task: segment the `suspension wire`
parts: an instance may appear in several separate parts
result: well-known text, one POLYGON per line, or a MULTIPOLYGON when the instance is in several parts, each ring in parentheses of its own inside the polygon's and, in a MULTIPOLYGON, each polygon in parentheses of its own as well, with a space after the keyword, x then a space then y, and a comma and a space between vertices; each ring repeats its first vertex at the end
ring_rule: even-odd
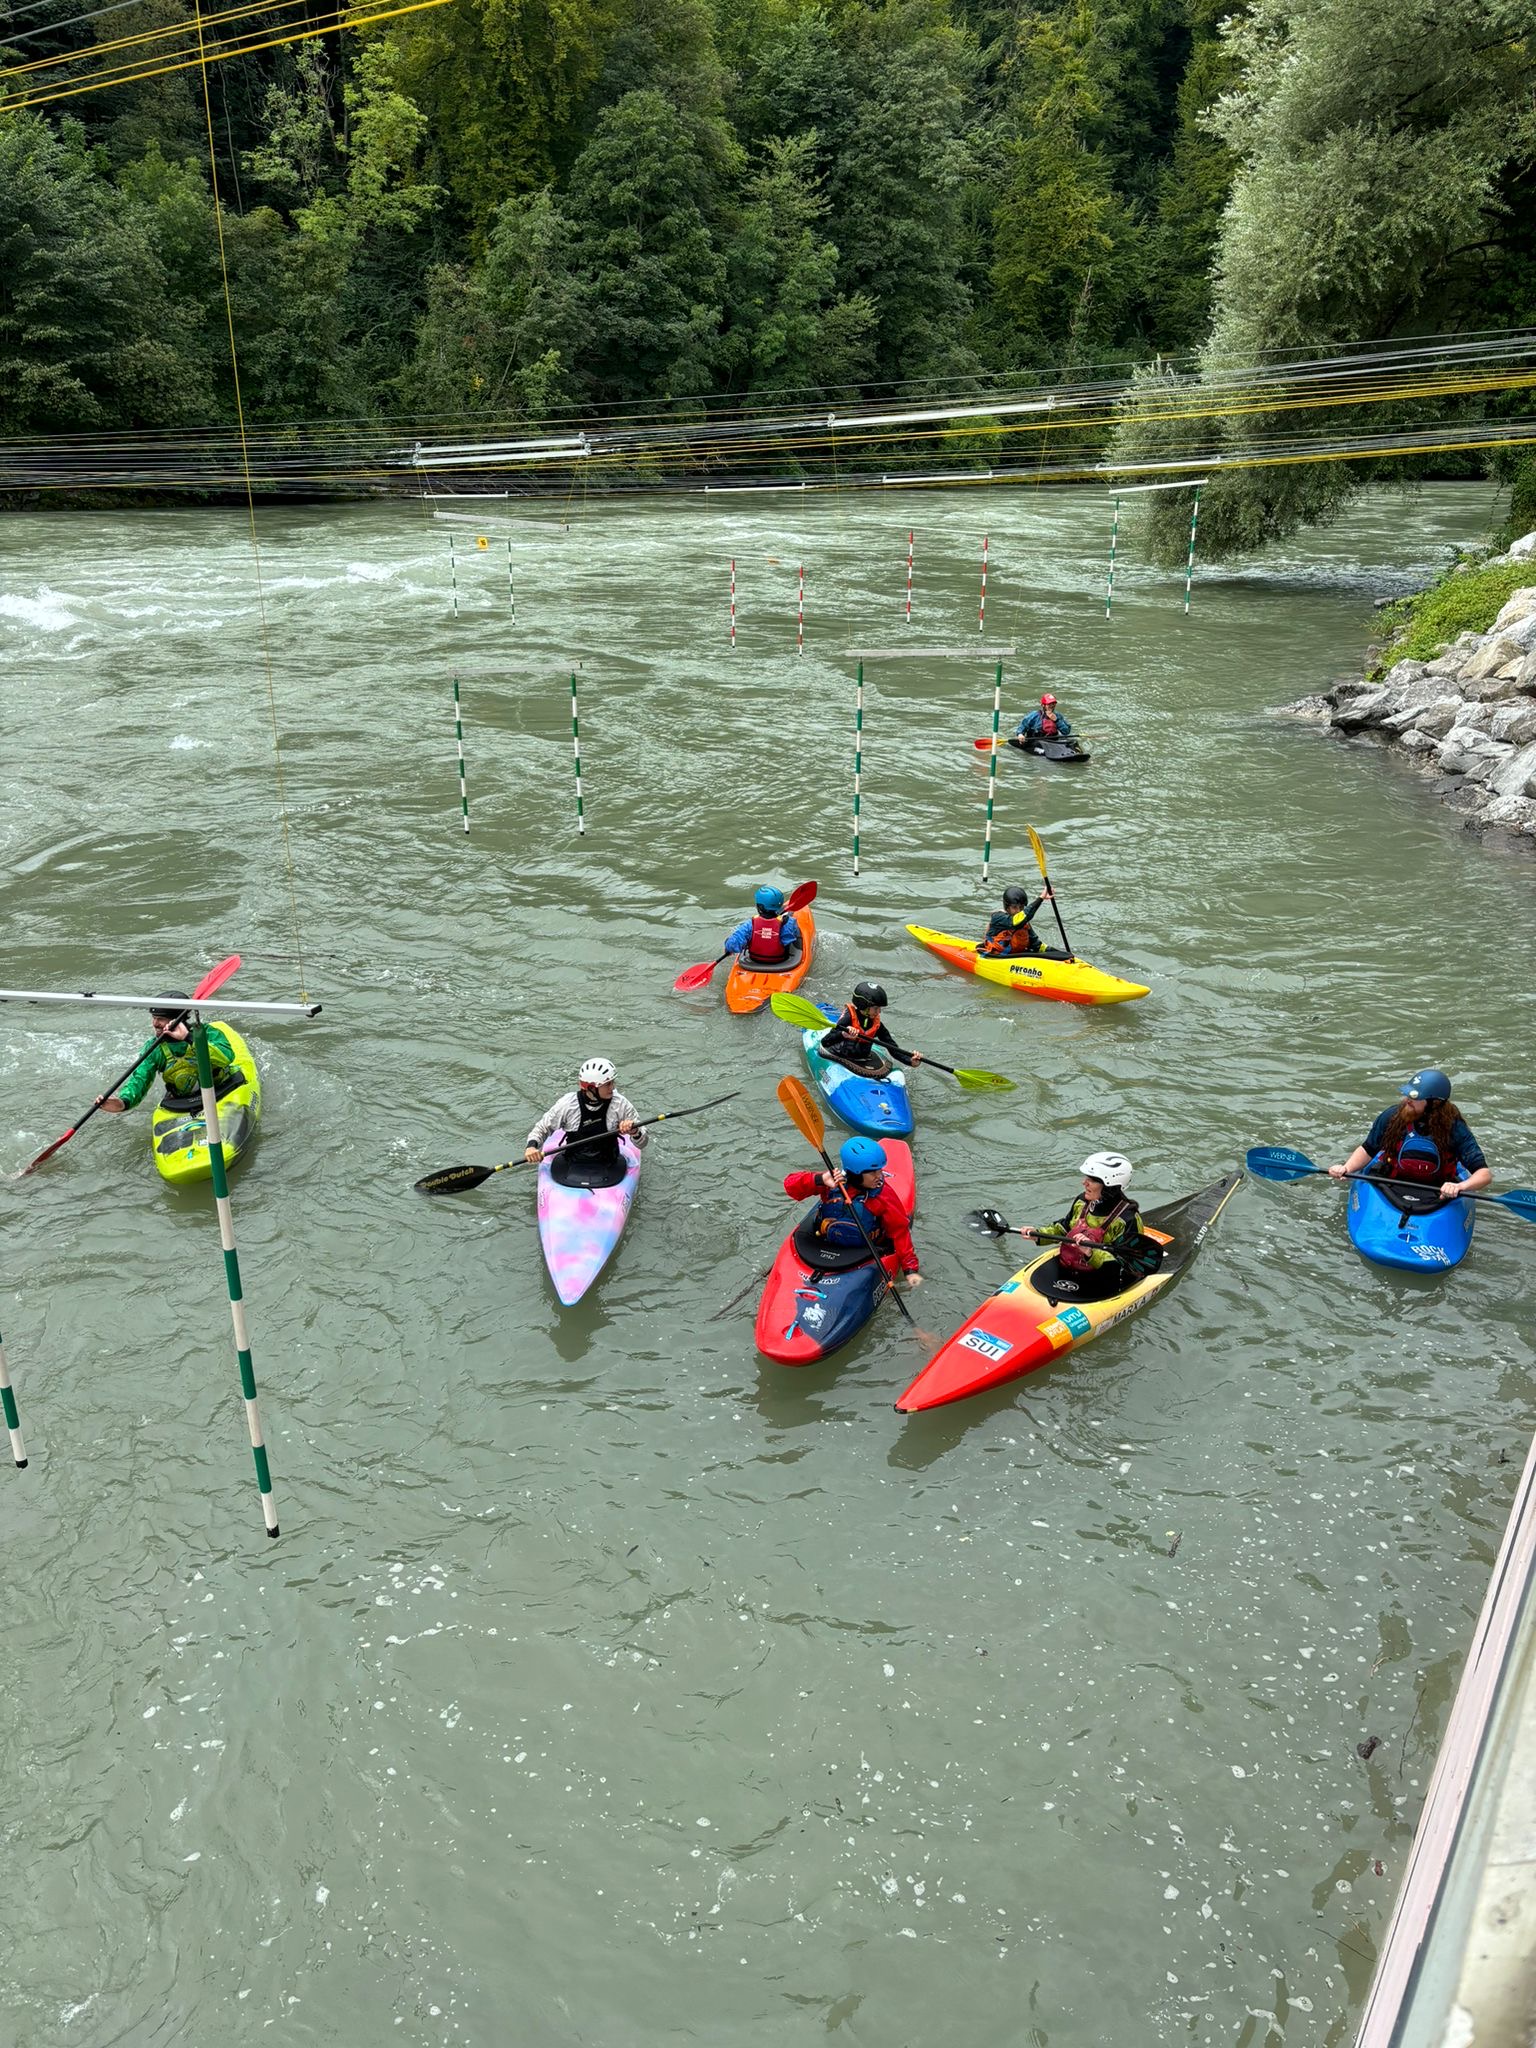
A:
MULTIPOLYGON (((238 355, 224 239, 207 62, 203 59, 200 68, 209 153, 210 177, 235 403, 257 594, 260 638, 272 734, 282 842, 301 1000, 309 1000, 304 967, 302 928, 298 910, 266 600, 240 380, 238 355)), ((203 21, 200 0, 193 0, 200 58, 203 50, 203 21)))

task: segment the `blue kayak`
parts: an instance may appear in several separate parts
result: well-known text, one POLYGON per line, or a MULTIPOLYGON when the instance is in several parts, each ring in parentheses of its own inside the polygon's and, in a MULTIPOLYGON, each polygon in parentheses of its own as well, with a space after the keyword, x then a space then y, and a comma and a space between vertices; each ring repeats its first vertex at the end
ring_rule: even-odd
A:
MULTIPOLYGON (((1475 1204, 1465 1200, 1443 1201, 1434 1191, 1380 1186, 1368 1180, 1352 1181, 1347 1223, 1350 1239, 1362 1255, 1376 1263, 1403 1270, 1423 1272, 1453 1268, 1461 1262, 1470 1246, 1475 1220, 1475 1204)), ((1464 1168, 1458 1167, 1458 1179, 1469 1178, 1464 1168)))
MULTIPOLYGON (((803 1031, 802 1044, 807 1067, 819 1091, 840 1121, 855 1132, 877 1138, 905 1136, 913 1131, 913 1114, 904 1070, 896 1065, 888 1076, 878 1080, 858 1074, 822 1056, 819 1049, 823 1032, 803 1031)), ((841 1013, 839 1008, 819 1005, 831 1026, 841 1013)))

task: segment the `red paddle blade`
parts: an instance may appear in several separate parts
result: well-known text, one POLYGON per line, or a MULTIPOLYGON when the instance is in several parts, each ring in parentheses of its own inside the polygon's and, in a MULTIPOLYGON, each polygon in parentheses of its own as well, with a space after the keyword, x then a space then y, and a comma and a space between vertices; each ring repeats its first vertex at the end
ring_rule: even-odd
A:
POLYGON ((687 991, 702 988, 708 984, 718 963, 713 961, 696 964, 685 968, 672 984, 674 991, 687 991))
POLYGON ((785 904, 785 914, 791 914, 809 906, 816 898, 818 891, 818 883, 814 880, 809 880, 797 886, 788 897, 785 904))
MULTIPOLYGON (((974 748, 980 751, 991 751, 995 742, 990 735, 986 737, 974 739, 972 743, 974 748)), ((1004 736, 999 734, 997 742, 998 747, 1005 743, 1004 736)))
POLYGON ((193 992, 193 999, 201 999, 213 993, 231 978, 241 965, 241 956, 236 953, 228 956, 214 967, 197 984, 193 992))

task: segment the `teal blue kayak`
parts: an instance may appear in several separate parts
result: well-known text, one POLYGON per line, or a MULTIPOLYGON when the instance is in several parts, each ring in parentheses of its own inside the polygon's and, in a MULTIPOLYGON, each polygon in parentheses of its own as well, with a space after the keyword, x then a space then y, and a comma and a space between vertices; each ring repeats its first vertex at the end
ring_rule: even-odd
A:
MULTIPOLYGON (((855 1132, 876 1138, 908 1136, 913 1129, 913 1115, 905 1071, 897 1065, 885 1078, 877 1079, 857 1074, 820 1054, 822 1032, 802 1032, 802 1045, 808 1069, 820 1094, 841 1122, 855 1132)), ((840 1009, 819 1005, 831 1026, 841 1013, 840 1009)))

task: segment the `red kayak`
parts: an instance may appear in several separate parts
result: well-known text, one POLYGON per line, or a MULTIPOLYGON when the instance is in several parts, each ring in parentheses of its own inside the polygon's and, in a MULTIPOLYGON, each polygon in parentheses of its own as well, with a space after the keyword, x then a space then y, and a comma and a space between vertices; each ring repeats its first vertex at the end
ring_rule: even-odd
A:
MULTIPOLYGON (((863 1247, 829 1248, 814 1240, 807 1227, 816 1210, 814 1204, 804 1212, 782 1246, 766 1283, 756 1318, 755 1339, 759 1353, 783 1365, 801 1366, 815 1363, 846 1343, 869 1321, 899 1271, 894 1253, 876 1263, 863 1247)), ((915 1169, 908 1144, 885 1137, 881 1141, 887 1156, 886 1179, 910 1216, 915 1206, 915 1169)))

